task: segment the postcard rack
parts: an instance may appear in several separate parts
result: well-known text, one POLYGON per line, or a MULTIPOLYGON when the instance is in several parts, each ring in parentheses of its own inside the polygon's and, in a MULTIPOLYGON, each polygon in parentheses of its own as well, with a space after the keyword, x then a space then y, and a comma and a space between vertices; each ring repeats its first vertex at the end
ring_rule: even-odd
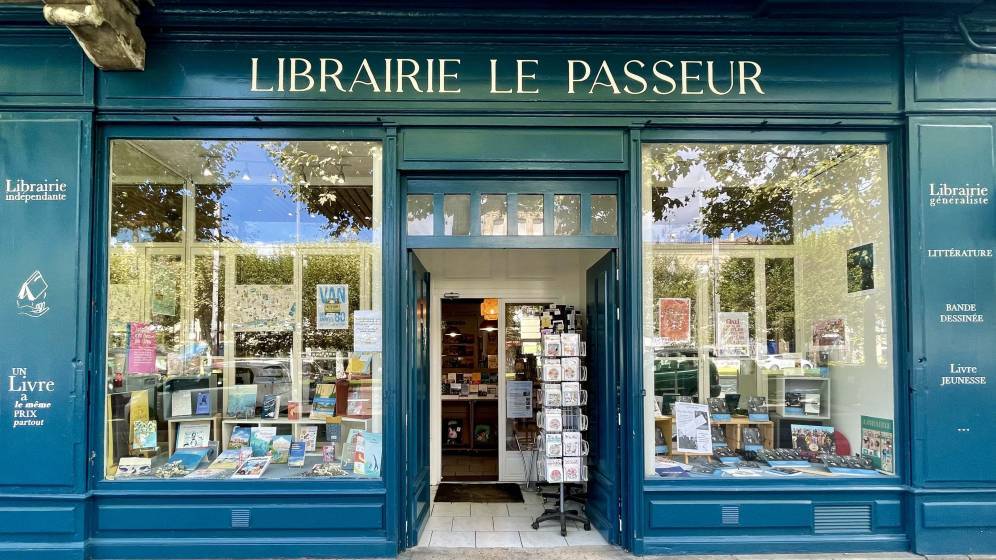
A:
POLYGON ((579 521, 586 531, 592 526, 582 510, 568 509, 566 501, 584 502, 583 492, 567 491, 583 487, 588 477, 586 459, 589 447, 584 435, 588 428, 588 420, 583 408, 587 403, 587 392, 580 387, 587 377, 587 371, 583 364, 586 351, 580 333, 580 314, 570 306, 552 306, 543 312, 540 323, 544 333, 541 354, 541 410, 537 415, 539 431, 536 473, 549 484, 558 486, 555 492, 543 495, 557 500, 555 506, 546 510, 532 522, 533 529, 538 529, 541 522, 554 521, 559 522, 561 535, 566 536, 568 521, 579 521))

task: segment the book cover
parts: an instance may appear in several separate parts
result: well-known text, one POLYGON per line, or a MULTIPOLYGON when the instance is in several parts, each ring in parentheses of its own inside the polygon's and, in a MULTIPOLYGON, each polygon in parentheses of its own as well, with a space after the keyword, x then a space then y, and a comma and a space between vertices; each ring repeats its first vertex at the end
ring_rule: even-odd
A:
POLYGON ((326 422, 326 441, 329 443, 338 444, 341 438, 341 423, 337 421, 333 422, 326 422))
POLYGON ((194 415, 211 415, 210 390, 197 390, 193 391, 195 407, 194 415))
POLYGON ((474 433, 475 441, 478 443, 486 444, 490 442, 492 438, 492 432, 490 424, 476 424, 474 429, 474 433))
POLYGON ((314 451, 316 450, 318 435, 318 425, 308 425, 302 427, 301 436, 302 434, 302 440, 305 445, 306 451, 314 451))
MULTIPOLYGON (((377 477, 381 475, 381 468, 383 448, 382 438, 382 434, 364 431, 359 434, 356 449, 362 450, 358 461, 354 462, 354 472, 372 477, 377 477), (356 467, 357 464, 363 464, 362 470, 358 471, 356 467)), ((354 449, 354 458, 357 452, 354 449)))
POLYGON ((290 446, 288 459, 287 463, 289 467, 303 467, 304 465, 306 453, 306 443, 303 441, 293 441, 290 446))
POLYGON ((361 353, 351 352, 348 358, 347 373, 351 374, 351 378, 354 375, 363 377, 370 376, 372 372, 372 355, 367 353, 361 353))
POLYGON ((867 416, 860 416, 861 432, 861 443, 860 456, 869 458, 874 467, 890 473, 894 471, 894 420, 867 416))
POLYGON ((336 385, 331 383, 321 383, 316 386, 315 396, 312 403, 312 409, 309 418, 321 420, 336 416, 336 385))
POLYGON ((766 396, 753 396, 748 399, 748 415, 750 420, 755 421, 769 421, 769 416, 766 396))
POLYGON ((288 461, 289 454, 293 438, 288 434, 282 434, 280 435, 276 435, 272 438, 270 447, 271 449, 271 462, 274 464, 286 464, 288 461))
POLYGON ((149 324, 133 322, 128 324, 126 372, 140 374, 153 374, 157 372, 156 365, 157 348, 155 331, 149 324))
POLYGON ((116 478, 133 478, 151 476, 152 472, 152 459, 143 457, 122 457, 119 461, 116 473, 116 478))
POLYGON ((231 478, 236 479, 257 479, 261 477, 269 465, 271 460, 269 456, 253 457, 248 459, 236 469, 231 478))
POLYGON ((208 443, 211 439, 211 421, 203 422, 180 422, 177 430, 176 449, 207 447, 208 443))
POLYGON ((353 470, 355 467, 351 464, 356 460, 355 449, 356 438, 363 430, 352 428, 348 432, 345 440, 342 446, 342 450, 340 460, 344 470, 353 470))
POLYGON ((290 420, 299 420, 301 417, 301 405, 300 401, 288 401, 287 406, 287 418, 290 420))
POLYGON ((271 451, 271 443, 276 434, 276 426, 260 426, 250 428, 250 446, 254 457, 268 456, 271 451))
POLYGON ((133 449, 149 449, 157 447, 157 424, 155 420, 138 420, 133 422, 133 426, 134 440, 132 446, 133 449))
POLYGON ((279 407, 280 397, 277 395, 269 394, 263 396, 262 409, 261 417, 265 419, 277 419, 279 412, 279 407))
POLYGON ((234 418, 253 418, 256 414, 257 390, 257 385, 253 384, 251 385, 234 385, 228 389, 226 416, 234 418))
POLYGON ((713 397, 708 399, 709 410, 712 420, 717 421, 727 421, 731 419, 731 415, 724 398, 720 397, 713 397))
POLYGON ((831 426, 819 426, 790 424, 793 447, 794 448, 815 453, 824 453, 835 454, 836 450, 836 443, 834 437, 835 428, 831 426))
POLYGON ((171 463, 180 462, 186 471, 195 471, 200 464, 208 455, 211 449, 204 447, 199 448, 187 448, 178 450, 168 458, 167 463, 171 463))
POLYGON ((171 396, 171 416, 175 417, 190 416, 192 413, 192 392, 189 390, 181 390, 174 392, 171 396))
POLYGON ((231 436, 229 440, 228 449, 237 449, 249 446, 251 437, 251 429, 247 426, 234 426, 231 436))
POLYGON ((208 469, 213 470, 219 470, 232 471, 236 470, 243 460, 240 451, 237 449, 229 449, 224 451, 209 465, 208 469))

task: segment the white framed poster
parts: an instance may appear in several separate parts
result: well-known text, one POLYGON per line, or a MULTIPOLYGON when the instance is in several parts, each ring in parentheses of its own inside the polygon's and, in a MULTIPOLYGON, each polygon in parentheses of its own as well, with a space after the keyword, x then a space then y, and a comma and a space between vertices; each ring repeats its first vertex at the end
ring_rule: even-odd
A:
POLYGON ((320 330, 341 330, 348 329, 349 317, 349 284, 317 284, 316 289, 316 328, 320 330))
POLYGON ((533 388, 532 381, 527 380, 525 381, 508 381, 506 384, 506 416, 509 418, 531 418, 533 415, 532 402, 532 392, 533 388))
POLYGON ((382 327, 381 312, 377 310, 358 311, 353 312, 354 352, 380 352, 382 348, 382 327))
POLYGON ((673 406, 677 436, 676 451, 680 453, 711 454, 712 448, 711 425, 709 407, 705 404, 681 402, 675 402, 673 406))
POLYGON ((726 356, 745 357, 749 356, 750 348, 749 325, 749 314, 745 312, 718 312, 717 318, 718 331, 717 336, 717 348, 719 356, 726 356))

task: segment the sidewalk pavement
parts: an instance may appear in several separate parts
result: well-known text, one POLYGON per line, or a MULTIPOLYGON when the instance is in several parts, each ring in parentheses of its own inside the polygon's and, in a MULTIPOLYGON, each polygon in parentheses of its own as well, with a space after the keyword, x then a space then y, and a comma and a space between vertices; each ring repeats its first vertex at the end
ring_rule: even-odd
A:
POLYGON ((996 560, 996 555, 942 555, 924 556, 908 553, 857 553, 811 554, 731 555, 685 555, 663 556, 635 556, 617 547, 607 546, 587 547, 516 549, 437 548, 419 547, 405 551, 398 558, 402 560, 610 560, 996 560))

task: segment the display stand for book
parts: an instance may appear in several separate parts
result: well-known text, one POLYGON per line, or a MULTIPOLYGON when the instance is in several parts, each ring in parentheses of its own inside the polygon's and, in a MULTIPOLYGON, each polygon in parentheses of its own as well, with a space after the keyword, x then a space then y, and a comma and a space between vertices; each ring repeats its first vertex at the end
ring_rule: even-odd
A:
POLYGON ((582 408, 587 402, 587 393, 580 389, 580 382, 584 379, 582 363, 584 345, 580 342, 579 315, 570 307, 559 307, 543 312, 560 316, 563 323, 563 330, 544 335, 542 352, 543 360, 542 374, 543 392, 541 420, 539 427, 543 444, 537 453, 543 468, 537 467, 537 474, 543 476, 549 484, 555 484, 558 491, 542 495, 556 500, 555 507, 547 509, 531 523, 534 530, 542 523, 553 520, 559 523, 561 536, 567 536, 567 521, 579 521, 587 532, 592 528, 590 522, 580 510, 567 508, 566 501, 574 501, 584 506, 584 494, 568 491, 583 484, 587 478, 586 467, 587 444, 582 437, 588 426, 582 408), (579 435, 568 443, 563 436, 567 432, 579 435), (567 335, 566 349, 561 335, 567 335))

